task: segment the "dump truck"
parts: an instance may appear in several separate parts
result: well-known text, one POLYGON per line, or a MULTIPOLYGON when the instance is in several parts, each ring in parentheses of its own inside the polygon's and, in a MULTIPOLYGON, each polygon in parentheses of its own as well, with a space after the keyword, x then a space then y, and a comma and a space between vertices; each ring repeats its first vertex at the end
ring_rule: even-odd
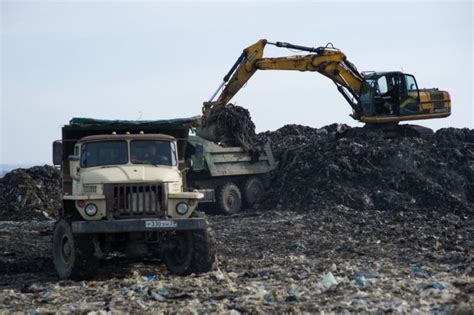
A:
POLYGON ((183 275, 210 271, 215 264, 216 257, 215 240, 204 215, 195 211, 203 194, 197 191, 186 191, 183 185, 183 172, 179 169, 183 162, 187 136, 193 119, 185 119, 146 121, 118 121, 75 118, 62 128, 62 139, 53 143, 53 163, 62 170, 62 207, 58 211, 53 237, 53 258, 56 271, 61 279, 91 277, 97 269, 98 261, 110 253, 119 252, 129 257, 144 257, 157 258, 163 261, 171 273, 183 275))
POLYGON ((234 214, 240 211, 242 207, 253 207, 260 201, 269 185, 269 172, 276 168, 276 163, 269 142, 262 146, 255 146, 252 155, 242 147, 225 147, 206 140, 196 135, 190 135, 187 140, 187 146, 185 156, 189 169, 186 177, 189 190, 199 190, 206 196, 200 200, 200 207, 205 209, 212 208, 222 214, 234 214))

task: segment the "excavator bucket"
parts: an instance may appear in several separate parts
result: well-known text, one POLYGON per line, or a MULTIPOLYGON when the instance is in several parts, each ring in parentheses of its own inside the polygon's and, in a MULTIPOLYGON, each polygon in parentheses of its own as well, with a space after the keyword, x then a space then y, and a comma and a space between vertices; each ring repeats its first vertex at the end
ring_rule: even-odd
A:
POLYGON ((196 129, 196 134, 200 137, 209 141, 214 142, 218 142, 218 138, 216 130, 217 130, 217 127, 215 123, 213 124, 209 124, 205 126, 201 126, 196 129))
POLYGON ((251 119, 250 114, 245 108, 231 104, 226 104, 228 105, 217 107, 213 107, 210 111, 208 116, 203 116, 201 120, 201 126, 197 128, 197 135, 207 140, 227 146, 240 146, 248 151, 252 149, 255 137, 255 126, 251 119))

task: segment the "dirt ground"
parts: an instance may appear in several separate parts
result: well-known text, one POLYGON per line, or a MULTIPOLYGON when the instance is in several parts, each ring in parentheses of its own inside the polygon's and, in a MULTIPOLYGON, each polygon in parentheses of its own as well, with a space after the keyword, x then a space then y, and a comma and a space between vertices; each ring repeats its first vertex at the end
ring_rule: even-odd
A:
POLYGON ((94 311, 149 311, 153 310, 190 313, 223 312, 232 314, 253 312, 390 312, 449 313, 472 314, 474 310, 473 249, 474 222, 471 215, 430 211, 358 211, 341 206, 334 208, 301 212, 289 210, 246 211, 232 217, 210 216, 210 221, 218 237, 218 270, 204 274, 181 277, 170 275, 159 261, 127 261, 119 257, 112 257, 102 263, 95 281, 57 281, 51 258, 51 221, 19 222, 0 222, 0 311, 26 311, 30 312, 67 311, 81 312, 94 311))

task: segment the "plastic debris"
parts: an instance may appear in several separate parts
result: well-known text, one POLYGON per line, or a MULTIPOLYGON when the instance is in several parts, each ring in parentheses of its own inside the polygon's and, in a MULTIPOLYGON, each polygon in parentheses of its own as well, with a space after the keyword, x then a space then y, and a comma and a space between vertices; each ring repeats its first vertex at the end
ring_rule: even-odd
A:
POLYGON ((317 286, 322 289, 326 290, 338 284, 338 282, 333 275, 332 272, 327 272, 323 277, 318 283, 317 286))
POLYGON ((414 266, 411 271, 412 271, 413 274, 418 277, 426 277, 426 270, 421 266, 414 266))
POLYGON ((446 289, 446 286, 441 283, 433 283, 435 284, 428 285, 427 288, 432 288, 438 290, 442 290, 446 289))
POLYGON ((357 276, 355 280, 355 283, 360 286, 365 286, 366 284, 365 277, 363 276, 357 276))
POLYGON ((9 230, 11 225, 7 223, 0 223, 0 230, 9 230))

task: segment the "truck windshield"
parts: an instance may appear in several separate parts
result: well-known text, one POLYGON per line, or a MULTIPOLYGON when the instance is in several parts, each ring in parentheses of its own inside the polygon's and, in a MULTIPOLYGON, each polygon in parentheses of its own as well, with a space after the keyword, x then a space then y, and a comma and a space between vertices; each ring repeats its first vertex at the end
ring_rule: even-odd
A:
POLYGON ((131 142, 130 148, 131 150, 131 162, 135 164, 147 164, 162 165, 173 166, 177 165, 176 149, 174 142, 167 141, 153 140, 135 140, 131 142))
POLYGON ((82 144, 81 149, 81 167, 89 167, 109 165, 114 165, 127 164, 128 160, 128 156, 127 141, 102 141, 100 142, 96 142, 86 143, 82 144))

